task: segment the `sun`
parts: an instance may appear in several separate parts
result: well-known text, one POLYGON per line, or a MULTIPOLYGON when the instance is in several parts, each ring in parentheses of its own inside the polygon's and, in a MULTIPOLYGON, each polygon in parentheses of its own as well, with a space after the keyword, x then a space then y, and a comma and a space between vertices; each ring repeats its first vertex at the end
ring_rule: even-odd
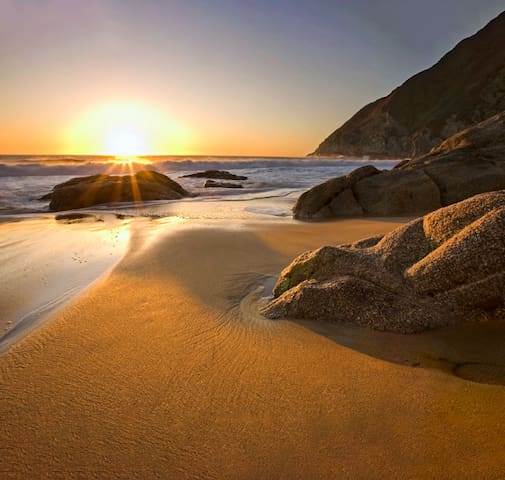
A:
POLYGON ((118 128, 116 129, 112 129, 105 140, 105 146, 104 153, 121 158, 128 157, 136 157, 140 155, 145 155, 149 149, 147 140, 144 133, 138 130, 131 128, 118 128))
POLYGON ((92 154, 105 155, 113 157, 136 157, 140 156, 183 153, 186 149, 189 139, 188 131, 166 113, 143 103, 119 102, 110 102, 99 104, 80 114, 69 126, 64 133, 64 138, 66 145, 66 151, 77 154, 92 154))

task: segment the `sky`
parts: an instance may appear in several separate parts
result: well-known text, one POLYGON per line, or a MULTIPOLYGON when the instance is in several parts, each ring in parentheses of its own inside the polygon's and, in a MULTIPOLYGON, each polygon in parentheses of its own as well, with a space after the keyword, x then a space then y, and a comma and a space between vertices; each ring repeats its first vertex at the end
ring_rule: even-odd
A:
POLYGON ((365 104, 386 94, 417 72, 430 66, 462 39, 476 32, 505 8, 501 0, 309 0, 0 0, 0 154, 132 154, 301 156, 313 151, 323 139, 365 104))

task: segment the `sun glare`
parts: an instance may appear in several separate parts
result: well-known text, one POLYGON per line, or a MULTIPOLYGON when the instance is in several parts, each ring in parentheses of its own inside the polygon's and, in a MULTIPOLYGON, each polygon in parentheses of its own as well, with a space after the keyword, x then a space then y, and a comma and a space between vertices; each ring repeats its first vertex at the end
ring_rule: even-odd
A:
POLYGON ((112 129, 108 134, 108 136, 105 141, 104 153, 110 155, 114 155, 118 157, 129 157, 147 154, 149 149, 147 141, 143 133, 134 129, 119 128, 117 129, 112 129))
POLYGON ((144 155, 177 154, 183 152, 187 147, 188 134, 182 126, 159 111, 144 104, 125 103, 119 102, 100 105, 80 115, 70 126, 65 133, 65 138, 67 151, 78 154, 94 154, 107 155, 121 158, 136 157, 144 155))
POLYGON ((135 156, 125 155, 127 156, 121 155, 119 156, 115 156, 113 160, 110 160, 114 163, 119 164, 126 164, 130 165, 136 163, 134 164, 148 165, 152 163, 149 159, 141 157, 135 156))

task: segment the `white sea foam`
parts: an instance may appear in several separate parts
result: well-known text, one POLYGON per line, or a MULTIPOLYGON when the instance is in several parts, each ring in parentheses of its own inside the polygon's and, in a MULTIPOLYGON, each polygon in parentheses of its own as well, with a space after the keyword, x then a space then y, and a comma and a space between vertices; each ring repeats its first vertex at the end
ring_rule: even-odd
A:
MULTIPOLYGON (((262 217, 268 215, 277 217, 288 216, 292 205, 301 192, 327 179, 344 174, 366 164, 372 164, 381 169, 390 169, 398 161, 380 161, 337 158, 319 158, 305 157, 301 158, 219 157, 152 157, 151 165, 137 164, 133 166, 134 171, 149 168, 165 173, 191 191, 198 194, 196 198, 182 202, 153 202, 140 209, 125 205, 120 208, 134 214, 141 214, 174 215, 176 211, 190 217, 198 210, 198 215, 230 217, 232 211, 241 218, 255 215, 262 217), (239 175, 247 176, 248 180, 242 182, 244 189, 203 189, 204 179, 180 178, 186 174, 209 169, 227 170, 239 175), (227 202, 225 209, 209 202, 227 202), (233 208, 229 202, 239 202, 233 208), (197 207, 196 203, 204 203, 197 207), (209 209, 208 215, 204 210, 209 209)), ((48 203, 37 200, 51 190, 53 186, 76 176, 104 173, 120 174, 124 166, 112 164, 105 157, 73 156, 0 156, 0 215, 47 211, 48 203)), ((117 209, 117 205, 99 209, 117 209)))

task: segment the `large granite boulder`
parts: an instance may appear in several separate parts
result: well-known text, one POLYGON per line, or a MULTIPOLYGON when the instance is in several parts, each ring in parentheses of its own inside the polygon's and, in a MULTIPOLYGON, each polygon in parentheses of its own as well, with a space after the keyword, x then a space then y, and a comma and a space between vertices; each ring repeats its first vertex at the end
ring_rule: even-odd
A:
POLYGON ((399 164, 391 171, 380 171, 370 166, 359 168, 347 176, 335 178, 314 187, 300 196, 293 209, 294 217, 303 220, 365 215, 376 216, 404 216, 419 215, 462 200, 479 193, 505 189, 505 111, 451 137, 428 154, 399 164))
POLYGON ((405 172, 392 171, 386 175, 378 175, 364 179, 352 187, 355 195, 365 214, 373 216, 401 216, 424 213, 441 207, 439 190, 432 180, 421 170, 405 172))
POLYGON ((181 178, 204 178, 211 179, 232 180, 247 180, 248 177, 233 174, 227 171, 213 170, 207 170, 203 172, 199 172, 192 174, 183 175, 181 178))
POLYGON ((105 175, 97 175, 75 178, 54 187, 52 192, 42 198, 50 201, 49 208, 53 211, 58 211, 83 208, 105 203, 128 202, 136 202, 156 200, 173 200, 191 196, 183 187, 163 174, 149 170, 144 170, 132 175, 117 176, 105 175))
POLYGON ((432 150, 429 154, 421 156, 397 166, 397 170, 404 172, 415 170, 423 170, 436 184, 440 191, 442 205, 448 205, 462 200, 476 194, 505 188, 505 111, 474 126, 457 133, 432 150))
POLYGON ((365 166, 355 170, 346 176, 336 177, 314 187, 300 196, 293 210, 295 218, 304 219, 322 219, 337 216, 358 216, 364 213, 362 207, 358 203, 355 197, 352 189, 352 185, 367 177, 373 176, 379 174, 379 170, 372 166, 365 166))
POLYGON ((505 299, 505 190, 480 195, 438 210, 398 228, 382 237, 377 237, 346 246, 327 246, 303 254, 294 260, 281 274, 274 291, 274 299, 263 311, 268 318, 294 318, 353 324, 399 333, 411 333, 468 321, 478 321, 504 307, 505 299))
POLYGON ((432 67, 413 76, 387 96, 365 106, 320 144, 313 155, 333 155, 386 157, 391 158, 413 157, 424 154, 448 137, 493 115, 505 110, 505 11, 473 36, 464 40, 432 67))

